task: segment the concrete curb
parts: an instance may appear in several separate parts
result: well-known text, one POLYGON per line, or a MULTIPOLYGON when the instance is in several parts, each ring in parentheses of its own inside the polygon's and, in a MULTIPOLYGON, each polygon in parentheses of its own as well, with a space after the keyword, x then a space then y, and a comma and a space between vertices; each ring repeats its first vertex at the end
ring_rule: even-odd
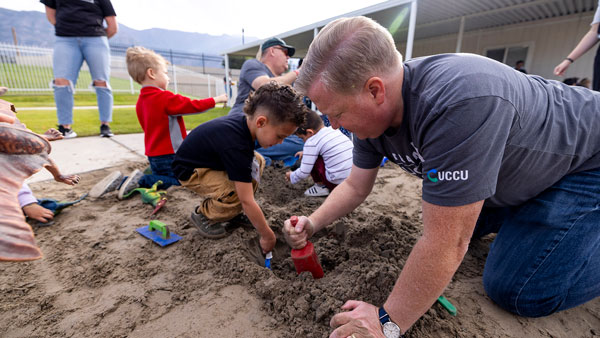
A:
MULTIPOLYGON (((61 140, 51 142, 52 149, 50 156, 63 174, 79 174, 105 168, 116 166, 128 161, 136 161, 145 160, 144 136, 143 132, 138 134, 130 134, 116 135, 111 138, 105 138, 97 136, 81 137, 71 139, 61 140)), ((28 184, 53 179, 51 174, 44 169, 27 179, 28 184)))

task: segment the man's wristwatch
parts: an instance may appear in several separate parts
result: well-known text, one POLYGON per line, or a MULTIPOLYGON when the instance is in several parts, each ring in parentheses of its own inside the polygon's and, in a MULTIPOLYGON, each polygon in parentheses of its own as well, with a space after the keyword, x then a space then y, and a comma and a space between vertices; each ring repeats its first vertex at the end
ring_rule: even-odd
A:
POLYGON ((383 306, 379 308, 379 319, 382 326, 383 333, 386 338, 401 338, 402 334, 401 330, 397 324, 392 321, 383 306))

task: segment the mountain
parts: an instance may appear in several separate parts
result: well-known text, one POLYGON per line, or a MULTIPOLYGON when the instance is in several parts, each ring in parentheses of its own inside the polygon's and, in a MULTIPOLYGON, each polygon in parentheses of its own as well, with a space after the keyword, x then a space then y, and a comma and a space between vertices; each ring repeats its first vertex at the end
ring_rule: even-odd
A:
MULTIPOLYGON (((173 49, 173 51, 198 54, 218 55, 220 51, 239 45, 241 41, 241 36, 222 35, 216 36, 207 34, 186 32, 156 28, 144 30, 135 30, 119 22, 119 31, 110 41, 110 45, 119 45, 123 46, 140 45, 150 48, 165 50, 173 49)), ((12 28, 15 28, 18 44, 52 48, 54 41, 54 27, 47 21, 45 13, 34 11, 17 11, 0 8, 0 42, 13 43, 12 28)), ((245 41, 251 41, 258 38, 247 37, 245 41)))

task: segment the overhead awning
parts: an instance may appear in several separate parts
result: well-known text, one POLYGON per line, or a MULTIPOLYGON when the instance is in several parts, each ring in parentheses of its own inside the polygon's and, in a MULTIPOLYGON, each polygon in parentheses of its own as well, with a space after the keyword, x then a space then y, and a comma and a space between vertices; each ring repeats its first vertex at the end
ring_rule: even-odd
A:
MULTIPOLYGON (((515 24, 569 15, 596 11, 597 0, 415 0, 417 10, 414 40, 417 40, 451 34, 459 34, 462 19, 464 32, 515 24)), ((304 26, 290 31, 275 35, 286 40, 286 42, 296 47, 296 56, 304 57, 316 31, 323 27, 329 22, 341 17, 345 17, 363 15, 371 18, 390 30, 398 44, 407 42, 411 4, 412 0, 391 0, 304 26)), ((221 54, 249 56, 255 56, 259 46, 265 39, 221 51, 221 54)))
MULTIPOLYGON (((372 18, 385 27, 392 28, 396 25, 400 28, 403 23, 406 28, 402 34, 406 35, 408 26, 410 5, 413 0, 392 0, 361 9, 307 25, 290 31, 275 35, 275 36, 283 39, 289 44, 296 48, 295 57, 304 57, 315 35, 315 28, 317 31, 322 28, 328 23, 334 20, 342 17, 361 16, 366 16, 372 18)), ((245 56, 255 56, 261 44, 269 38, 266 38, 222 51, 221 54, 245 56)))

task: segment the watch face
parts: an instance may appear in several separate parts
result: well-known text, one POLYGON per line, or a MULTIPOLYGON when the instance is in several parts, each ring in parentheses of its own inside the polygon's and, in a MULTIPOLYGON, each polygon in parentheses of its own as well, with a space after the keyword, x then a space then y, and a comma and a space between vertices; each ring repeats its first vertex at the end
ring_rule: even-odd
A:
POLYGON ((384 324, 383 325, 383 332, 386 338, 399 338, 401 335, 401 331, 399 327, 394 323, 390 321, 389 321, 384 324))

